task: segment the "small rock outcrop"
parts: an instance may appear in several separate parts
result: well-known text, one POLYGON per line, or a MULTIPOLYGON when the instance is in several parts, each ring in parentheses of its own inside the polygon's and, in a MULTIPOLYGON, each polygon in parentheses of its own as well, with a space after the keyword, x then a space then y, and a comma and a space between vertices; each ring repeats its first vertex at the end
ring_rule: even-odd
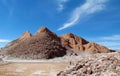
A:
POLYGON ((4 59, 0 58, 0 62, 4 61, 2 60, 4 59))
POLYGON ((120 74, 120 52, 115 52, 111 53, 107 53, 95 54, 91 56, 84 58, 78 61, 78 62, 71 65, 66 68, 66 70, 62 71, 57 74, 57 76, 119 76, 120 74))

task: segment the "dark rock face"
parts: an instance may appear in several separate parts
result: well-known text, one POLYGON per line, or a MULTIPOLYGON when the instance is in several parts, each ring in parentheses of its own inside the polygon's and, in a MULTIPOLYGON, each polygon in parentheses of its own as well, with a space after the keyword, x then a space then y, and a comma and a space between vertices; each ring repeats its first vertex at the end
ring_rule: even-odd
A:
POLYGON ((100 54, 96 54, 92 56, 85 58, 82 59, 76 63, 72 65, 71 65, 65 70, 58 73, 57 76, 119 76, 120 74, 120 54, 119 52, 115 52, 113 53, 108 53, 100 54))
POLYGON ((53 33, 48 30, 48 29, 44 27, 39 30, 37 32, 34 36, 32 36, 28 33, 24 33, 21 37, 16 40, 15 40, 8 45, 5 49, 7 51, 6 54, 11 57, 14 57, 26 59, 39 59, 43 58, 47 59, 51 58, 64 56, 66 53, 66 49, 63 47, 62 46, 60 42, 58 37, 53 33))
POLYGON ((0 58, 0 62, 4 61, 2 60, 4 59, 0 58))

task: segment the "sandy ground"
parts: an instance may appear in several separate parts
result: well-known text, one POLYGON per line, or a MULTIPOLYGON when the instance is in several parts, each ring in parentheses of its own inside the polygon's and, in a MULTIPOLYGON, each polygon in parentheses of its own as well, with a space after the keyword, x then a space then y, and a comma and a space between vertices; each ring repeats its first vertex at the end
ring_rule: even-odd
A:
POLYGON ((70 63, 70 61, 75 62, 75 63, 79 60, 87 56, 92 55, 88 53, 83 54, 85 53, 81 54, 80 56, 68 56, 60 57, 48 60, 24 60, 13 58, 8 58, 10 59, 4 58, 3 59, 4 63, 0 63, 0 76, 56 76, 56 74, 65 69, 69 67, 68 66, 70 63), (6 62, 8 63, 5 63, 6 62))
POLYGON ((13 63, 0 64, 0 76, 56 76, 56 74, 60 71, 65 69, 69 64, 69 62, 31 62, 33 63, 29 62, 30 63, 26 62, 11 62, 13 63))

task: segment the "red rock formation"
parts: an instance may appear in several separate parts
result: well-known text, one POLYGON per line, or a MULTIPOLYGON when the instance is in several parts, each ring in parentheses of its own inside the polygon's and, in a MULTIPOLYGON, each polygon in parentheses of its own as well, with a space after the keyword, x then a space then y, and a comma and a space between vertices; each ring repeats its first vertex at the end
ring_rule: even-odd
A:
POLYGON ((111 51, 107 48, 101 45, 94 43, 89 43, 85 45, 84 46, 85 49, 83 50, 92 52, 97 53, 107 53, 111 51))
POLYGON ((99 53, 103 52, 106 53, 111 51, 107 48, 98 44, 94 43, 90 43, 86 40, 82 38, 77 36, 70 33, 69 33, 67 34, 66 34, 60 37, 61 39, 61 41, 62 45, 66 47, 66 48, 70 48, 73 49, 74 52, 82 52, 86 51, 90 52, 99 53))
POLYGON ((79 47, 85 44, 90 43, 88 41, 80 37, 76 36, 71 33, 67 33, 69 34, 66 34, 60 37, 61 38, 61 42, 64 46, 69 47, 74 49, 78 49, 78 50, 83 48, 79 47))

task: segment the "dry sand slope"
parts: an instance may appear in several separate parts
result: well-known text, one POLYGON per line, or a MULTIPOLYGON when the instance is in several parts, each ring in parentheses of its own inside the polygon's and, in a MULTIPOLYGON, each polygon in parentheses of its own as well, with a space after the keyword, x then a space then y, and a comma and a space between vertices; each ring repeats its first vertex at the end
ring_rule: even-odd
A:
POLYGON ((25 62, 21 63, 23 62, 18 63, 14 62, 14 63, 1 64, 0 67, 0 76, 56 76, 56 75, 59 71, 64 70, 67 65, 68 67, 68 62, 36 62, 32 63, 28 62, 30 63, 25 62))

